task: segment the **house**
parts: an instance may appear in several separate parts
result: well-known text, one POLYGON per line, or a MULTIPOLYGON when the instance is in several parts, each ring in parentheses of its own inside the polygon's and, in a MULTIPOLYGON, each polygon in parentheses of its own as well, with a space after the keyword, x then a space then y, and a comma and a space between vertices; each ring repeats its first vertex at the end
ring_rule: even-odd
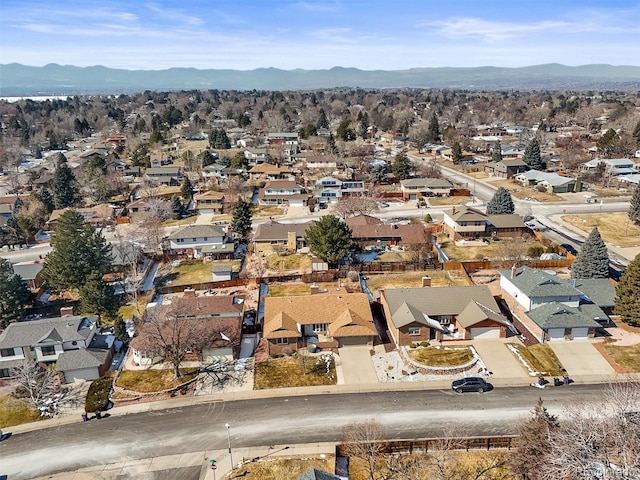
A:
POLYGON ((219 184, 222 181, 227 179, 227 175, 225 171, 228 168, 223 165, 215 163, 202 168, 201 173, 203 177, 207 180, 212 180, 219 184))
POLYGON ((338 162, 336 158, 330 156, 322 155, 310 155, 305 157, 305 165, 307 169, 325 169, 336 170, 338 166, 338 162))
POLYGON ((510 214, 488 215, 476 209, 464 206, 457 206, 449 210, 444 210, 443 230, 449 237, 458 240, 462 238, 475 238, 492 236, 509 237, 520 236, 528 232, 528 228, 524 223, 521 217, 515 214, 510 214))
POLYGON ((218 359, 231 360, 237 358, 240 349, 244 311, 244 299, 233 295, 195 296, 195 291, 189 290, 184 297, 174 297, 167 303, 156 307, 150 317, 154 320, 142 321, 136 327, 136 333, 130 344, 134 362, 138 365, 149 366, 163 361, 161 351, 153 339, 158 330, 163 332, 168 342, 177 335, 184 336, 180 341, 183 345, 190 344, 194 347, 190 359, 207 363, 213 363, 218 359), (186 322, 177 325, 172 322, 186 322))
POLYGON ((253 251, 263 255, 267 255, 278 252, 283 252, 296 253, 301 249, 306 247, 305 237, 306 230, 314 223, 310 222, 285 224, 273 221, 259 224, 253 236, 253 251))
POLYGON ((342 477, 320 470, 314 468, 305 472, 301 475, 294 480, 342 480, 342 477))
POLYGON ((600 168, 603 174, 604 173, 611 176, 635 174, 639 173, 633 160, 625 158, 615 158, 611 159, 605 158, 595 158, 580 165, 580 170, 583 172, 597 172, 600 168))
POLYGON ((202 225, 192 224, 184 227, 166 237, 167 245, 163 247, 164 253, 170 256, 181 255, 188 255, 194 258, 203 258, 204 255, 213 255, 219 258, 232 258, 234 251, 234 243, 228 241, 227 232, 221 226, 204 224, 202 225))
POLYGON ((448 180, 437 178, 413 178, 400 181, 403 200, 405 201, 412 200, 417 200, 421 197, 445 196, 449 196, 451 190, 453 186, 448 180))
POLYGON ((270 356, 294 352, 313 342, 324 348, 352 345, 367 345, 372 346, 376 333, 368 297, 365 293, 347 293, 343 288, 325 293, 315 293, 305 296, 266 297, 264 301, 264 320, 263 335, 267 342, 267 350, 270 356))
POLYGON ((101 228, 113 224, 115 218, 114 209, 115 208, 107 204, 100 204, 93 207, 73 208, 69 207, 62 209, 53 210, 46 224, 47 230, 53 230, 57 222, 61 215, 70 210, 74 210, 82 216, 85 223, 89 224, 97 228, 101 228))
POLYGON ((145 177, 151 180, 163 185, 176 186, 181 184, 182 180, 182 168, 179 166, 159 166, 157 167, 150 167, 145 170, 145 177))
POLYGON ((385 247, 391 246, 431 245, 431 237, 420 224, 410 224, 406 225, 398 224, 385 224, 379 219, 366 215, 360 215, 346 219, 346 223, 352 233, 352 238, 354 242, 365 248, 372 245, 385 247))
POLYGON ((14 274, 19 275, 27 285, 30 290, 37 290, 44 282, 40 274, 44 265, 41 260, 40 262, 25 262, 12 264, 14 274))
POLYGON ((306 206, 308 202, 309 196, 303 187, 294 181, 277 180, 267 182, 264 187, 259 190, 258 201, 259 205, 274 206, 272 205, 293 206, 306 206))
POLYGON ((508 271, 500 271, 500 287, 507 302, 517 306, 523 313, 519 318, 530 334, 540 342, 560 340, 587 339, 594 336, 596 328, 600 327, 600 322, 608 322, 608 316, 588 295, 605 304, 611 303, 611 290, 607 288, 605 282, 575 281, 576 286, 579 282, 586 294, 576 288, 572 281, 565 281, 550 273, 524 266, 518 269, 514 268, 508 271), (609 292, 600 297, 595 294, 598 284, 609 292))
POLYGON ((503 158, 503 160, 496 162, 491 162, 484 166, 484 171, 491 177, 499 177, 509 179, 520 173, 527 171, 529 168, 524 160, 517 158, 503 158))
POLYGON ((248 171, 250 180, 258 180, 262 179, 269 180, 293 180, 293 172, 289 167, 276 165, 268 163, 263 163, 254 166, 248 171))
POLYGON ((299 136, 297 132, 272 132, 267 134, 266 143, 270 145, 279 144, 283 144, 289 142, 298 142, 299 136))
POLYGON ((271 161, 271 157, 268 150, 265 148, 246 148, 244 151, 244 156, 251 165, 260 164, 271 161))
POLYGON ((390 289, 380 290, 380 301, 385 314, 391 335, 397 346, 405 346, 418 342, 434 340, 464 339, 471 340, 506 337, 508 331, 514 331, 510 322, 500 314, 500 310, 487 285, 479 286, 433 287, 390 289))
POLYGON ((577 191, 581 191, 582 187, 582 183, 573 178, 562 176, 555 173, 539 171, 540 170, 528 170, 528 171, 517 174, 514 178, 524 186, 534 185, 538 185, 546 191, 550 193, 565 193, 577 191))
POLYGON ((13 368, 21 365, 25 360, 48 364, 56 363, 56 369, 63 373, 67 383, 79 380, 95 380, 107 371, 111 362, 114 336, 99 335, 97 327, 97 317, 70 315, 64 315, 60 317, 10 323, 0 336, 0 378, 13 377, 13 368))
POLYGON ((315 183, 313 196, 321 203, 325 204, 337 201, 340 198, 356 194, 357 195, 364 194, 366 190, 364 181, 360 181, 348 180, 344 181, 333 177, 328 176, 320 179, 315 183))
POLYGON ((196 212, 199 214, 210 214, 219 215, 224 212, 225 198, 224 194, 221 192, 211 190, 200 194, 197 194, 194 199, 196 212))

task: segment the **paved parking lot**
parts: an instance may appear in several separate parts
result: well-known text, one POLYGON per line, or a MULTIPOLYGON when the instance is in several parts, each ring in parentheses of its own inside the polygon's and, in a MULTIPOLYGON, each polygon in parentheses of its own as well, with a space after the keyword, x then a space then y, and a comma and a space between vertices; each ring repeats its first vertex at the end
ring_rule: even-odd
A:
POLYGON ((583 375, 607 377, 613 376, 615 372, 609 363, 603 358, 590 341, 584 340, 575 340, 573 341, 563 341, 549 342, 550 347, 555 353, 561 363, 567 371, 570 376, 576 376, 583 375))

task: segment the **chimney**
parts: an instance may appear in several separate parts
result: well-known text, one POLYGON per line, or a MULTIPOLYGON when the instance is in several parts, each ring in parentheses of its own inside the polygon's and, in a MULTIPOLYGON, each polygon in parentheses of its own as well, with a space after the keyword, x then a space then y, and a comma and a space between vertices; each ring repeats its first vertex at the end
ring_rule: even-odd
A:
POLYGON ((456 214, 456 210, 455 205, 452 209, 452 215, 455 215, 456 214))
POLYGON ((511 278, 514 278, 516 275, 516 267, 514 264, 511 269, 511 278))
POLYGON ((60 316, 70 316, 74 314, 74 310, 73 306, 66 306, 60 308, 60 316))
POLYGON ((196 297, 196 293, 195 289, 191 288, 185 288, 183 292, 183 297, 187 298, 194 298, 196 297))
POLYGON ((313 283, 310 287, 310 291, 311 295, 318 294, 319 292, 319 286, 315 283, 313 283))
POLYGON ((423 276, 422 279, 422 287, 431 287, 431 277, 429 276, 423 276))

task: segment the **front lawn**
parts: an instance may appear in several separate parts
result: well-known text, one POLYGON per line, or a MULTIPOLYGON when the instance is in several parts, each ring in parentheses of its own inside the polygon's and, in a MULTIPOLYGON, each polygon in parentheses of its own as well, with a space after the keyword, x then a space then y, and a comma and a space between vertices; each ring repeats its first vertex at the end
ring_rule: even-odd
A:
POLYGON ((312 469, 316 469, 326 472, 333 473, 335 469, 335 457, 332 455, 328 455, 322 458, 310 458, 306 455, 303 457, 285 458, 269 457, 264 461, 251 462, 240 467, 234 471, 234 477, 246 480, 294 480, 306 472, 312 469))
POLYGON ((473 200, 471 197, 463 196, 454 196, 452 197, 427 197, 428 204, 432 207, 436 206, 459 205, 463 205, 473 200))
POLYGON ((635 225, 629 218, 627 213, 605 212, 607 213, 570 215, 563 215, 562 220, 583 231, 585 235, 589 234, 596 225, 602 238, 606 242, 622 247, 637 247, 640 243, 640 226, 635 225))
POLYGON ((330 357, 329 371, 327 372, 326 364, 322 359, 325 354, 319 356, 303 355, 278 359, 273 359, 263 362, 257 363, 255 367, 254 385, 255 389, 262 389, 330 385, 335 385, 337 381, 334 358, 330 357), (305 362, 306 374, 303 368, 303 361, 305 362))
POLYGON ((518 353, 515 357, 522 357, 518 359, 525 364, 525 368, 527 368, 532 376, 544 375, 553 376, 561 376, 566 374, 561 365, 559 360, 549 345, 545 344, 539 344, 528 347, 517 344, 508 344, 509 349, 515 354, 512 349, 515 349, 518 353))
POLYGON ((34 422, 40 419, 40 413, 28 403, 23 400, 17 399, 9 395, 0 396, 0 426, 4 428, 21 424, 34 422))
POLYGON ((407 349, 408 356, 415 362, 431 367, 453 367, 466 364, 473 359, 473 354, 470 348, 462 347, 453 349, 449 347, 427 347, 425 348, 407 349))
POLYGON ((198 373, 197 369, 193 368, 185 368, 181 370, 182 376, 178 378, 174 377, 173 369, 169 369, 159 370, 155 369, 137 370, 128 370, 122 371, 117 381, 117 386, 133 391, 143 393, 149 393, 162 391, 177 387, 179 385, 193 379, 198 373))
POLYGON ((629 346, 616 346, 615 343, 606 343, 601 346, 613 360, 621 367, 630 372, 640 372, 640 344, 629 346))

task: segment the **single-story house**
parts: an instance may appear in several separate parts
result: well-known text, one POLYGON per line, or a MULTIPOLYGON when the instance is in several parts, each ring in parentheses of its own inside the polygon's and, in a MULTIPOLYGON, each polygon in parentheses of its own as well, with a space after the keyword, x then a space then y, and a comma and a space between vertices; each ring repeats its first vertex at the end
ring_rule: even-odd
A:
POLYGON ((37 290, 44 282, 40 275, 44 265, 41 260, 40 262, 27 262, 12 264, 14 274, 20 276, 30 289, 37 290))
POLYGON ((403 200, 416 200, 420 197, 445 196, 449 195, 453 186, 448 180, 439 178, 413 178, 400 181, 403 200))
POLYGON ((265 255, 285 251, 291 253, 295 253, 302 248, 306 247, 305 237, 306 231, 314 222, 309 222, 286 224, 280 223, 272 220, 258 225, 252 239, 254 252, 265 255))
POLYGON ((149 179, 161 184, 175 186, 180 185, 182 178, 182 168, 179 166, 159 166, 157 167, 151 167, 146 169, 144 175, 149 179))
POLYGON ((580 165, 580 170, 584 172, 596 171, 600 168, 602 168, 604 173, 612 176, 634 174, 639 173, 633 160, 625 158, 614 158, 610 159, 606 158, 595 158, 580 165))
POLYGON ((457 206, 449 210, 444 211, 443 230, 447 235, 455 240, 462 238, 475 238, 491 236, 508 237, 515 237, 523 235, 529 231, 522 218, 516 214, 508 214, 488 215, 481 211, 470 207, 462 206, 457 206))
POLYGON ((114 207, 107 204, 100 204, 93 207, 73 208, 69 207, 62 209, 53 210, 46 224, 47 230, 53 230, 57 222, 61 215, 70 210, 74 210, 81 215, 86 223, 98 228, 104 227, 114 223, 115 215, 114 207))
POLYGON ((380 290, 380 299, 393 341, 399 346, 406 346, 412 343, 434 340, 504 338, 509 330, 513 331, 511 324, 505 317, 500 314, 500 310, 487 285, 480 286, 432 287, 388 289, 380 290))
POLYGON ((574 178, 562 176, 555 173, 539 171, 540 170, 528 170, 528 171, 517 174, 514 178, 524 186, 535 185, 539 185, 544 188, 544 190, 550 193, 565 193, 577 191, 581 191, 582 187, 582 183, 578 181, 574 178))
POLYGON ((276 165, 269 163, 262 163, 254 166, 248 171, 250 180, 266 179, 269 180, 293 180, 293 172, 289 167, 276 165))
POLYGON ((431 235, 419 224, 410 224, 406 225, 398 224, 385 224, 379 219, 366 215, 358 215, 358 216, 347 218, 345 222, 351 231, 353 241, 363 247, 374 245, 383 247, 391 246, 431 245, 431 235))
POLYGON ((325 293, 316 293, 306 296, 265 297, 264 302, 264 317, 263 336, 267 341, 268 355, 278 355, 284 353, 292 353, 309 344, 314 343, 322 347, 340 347, 348 345, 366 345, 373 346, 374 339, 377 334, 374 324, 368 296, 362 293, 349 293, 342 289, 325 293))

